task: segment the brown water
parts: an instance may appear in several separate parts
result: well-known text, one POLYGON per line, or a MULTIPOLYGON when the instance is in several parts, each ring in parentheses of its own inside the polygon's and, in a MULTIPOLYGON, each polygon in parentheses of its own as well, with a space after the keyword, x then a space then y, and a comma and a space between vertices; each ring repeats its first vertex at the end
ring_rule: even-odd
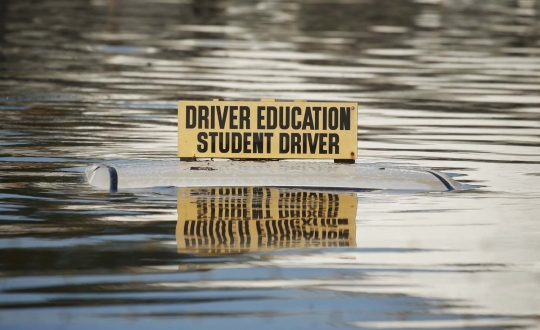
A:
POLYGON ((2 0, 0 8, 0 328, 57 328, 63 326, 94 329, 100 326, 127 328, 185 327, 206 328, 424 328, 539 329, 540 323, 540 2, 532 0, 303 1, 121 0, 56 1, 2 0), (423 165, 458 175, 461 182, 483 187, 462 192, 441 194, 335 193, 286 199, 295 191, 245 191, 222 194, 169 188, 111 193, 95 190, 84 182, 82 170, 88 163, 174 158, 176 153, 176 100, 217 98, 250 100, 263 98, 359 102, 359 157, 360 161, 423 165), (277 212, 280 223, 246 221, 241 214, 202 234, 182 216, 194 205, 221 205, 232 213, 239 204, 277 212), (290 216, 278 214, 290 206, 327 211, 337 205, 348 208, 339 225, 327 224, 325 218, 291 229, 290 216), (249 243, 239 233, 254 233, 249 243))

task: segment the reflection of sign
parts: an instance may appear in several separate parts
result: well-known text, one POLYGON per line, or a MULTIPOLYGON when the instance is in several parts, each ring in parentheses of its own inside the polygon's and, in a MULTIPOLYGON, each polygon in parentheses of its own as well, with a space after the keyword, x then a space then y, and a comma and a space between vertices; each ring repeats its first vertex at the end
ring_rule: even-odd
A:
POLYGON ((357 112, 355 103, 299 102, 277 102, 264 100, 259 102, 223 101, 178 101, 178 157, 212 157, 235 158, 309 158, 356 159, 357 141, 357 112))
POLYGON ((275 188, 257 187, 253 188, 191 188, 189 196, 178 195, 178 219, 176 233, 179 252, 210 254, 246 252, 281 248, 354 246, 356 233, 355 219, 356 217, 357 201, 355 194, 294 191, 275 188))

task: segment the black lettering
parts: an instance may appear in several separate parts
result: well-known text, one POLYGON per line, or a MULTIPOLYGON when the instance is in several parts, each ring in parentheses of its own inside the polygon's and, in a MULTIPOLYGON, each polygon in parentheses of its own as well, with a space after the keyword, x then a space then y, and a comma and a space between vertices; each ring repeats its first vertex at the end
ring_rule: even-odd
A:
POLYGON ((209 112, 209 108, 206 106, 199 106, 198 111, 198 128, 201 129, 208 129, 209 123, 208 118, 209 112), (204 122, 204 126, 203 128, 203 124, 204 122))
POLYGON ((246 106, 241 106, 240 109, 240 129, 250 129, 250 108, 246 106))
POLYGON ((236 122, 238 118, 238 115, 234 113, 238 110, 238 106, 230 106, 230 115, 229 128, 232 129, 238 129, 238 125, 236 122))
POLYGON ((291 153, 294 154, 301 154, 301 144, 300 146, 301 139, 301 135, 298 133, 292 133, 291 136, 291 153))
POLYGON ((210 132, 209 135, 211 138, 210 145, 211 143, 211 152, 214 153, 216 152, 216 141, 215 141, 218 134, 217 132, 210 132))
POLYGON ((329 144, 328 148, 329 150, 329 154, 339 154, 339 135, 335 133, 331 133, 330 135, 329 133, 329 144))
POLYGON ((290 119, 291 121, 290 114, 290 107, 285 107, 285 109, 282 108, 284 107, 280 107, 279 118, 279 127, 284 130, 288 129, 290 125, 290 119))
POLYGON ((319 138, 319 133, 312 134, 308 133, 307 133, 304 134, 307 135, 307 139, 309 147, 309 150, 311 154, 315 154, 316 153, 316 149, 319 138))
POLYGON ((267 148, 266 152, 269 153, 271 153, 271 138, 273 137, 274 133, 264 133, 264 135, 267 139, 267 148))
POLYGON ((232 135, 232 147, 231 149, 232 153, 240 153, 242 150, 242 134, 237 132, 233 132, 232 135))
POLYGON ((216 106, 217 110, 217 115, 220 129, 224 129, 227 116, 229 110, 229 106, 225 106, 223 112, 221 111, 220 106, 216 106))
POLYGON ((267 122, 267 129, 275 129, 277 126, 277 108, 273 106, 268 106, 267 109, 267 115, 268 113, 267 122))
POLYGON ((208 148, 208 144, 206 140, 208 138, 208 134, 204 132, 199 132, 197 136, 198 141, 199 143, 197 146, 197 148, 198 152, 202 153, 207 152, 208 148))
POLYGON ((287 154, 289 151, 289 142, 290 138, 288 133, 280 133, 279 138, 279 153, 282 154, 287 154))
POLYGON ((349 130, 351 129, 350 124, 350 119, 351 121, 350 114, 351 116, 351 111, 350 107, 340 107, 340 130, 349 130))
POLYGON ((302 129, 304 129, 304 130, 308 127, 312 130, 314 129, 313 122, 312 114, 311 109, 310 107, 307 107, 304 115, 304 119, 302 129))
POLYGON ((327 144, 328 143, 324 140, 327 138, 328 134, 326 133, 320 133, 319 142, 319 154, 327 154, 328 152, 326 148, 325 147, 327 144))
POLYGON ((263 133, 253 133, 253 153, 263 153, 263 133))
POLYGON ((297 116, 301 115, 301 108, 297 106, 292 108, 292 121, 291 126, 292 128, 297 130, 301 128, 302 124, 302 123, 298 118, 297 120, 297 116))
POLYGON ((323 112, 323 123, 322 127, 323 126, 322 130, 327 130, 327 125, 328 121, 327 114, 327 108, 325 107, 324 106, 322 110, 323 112))
POLYGON ((250 142, 249 137, 251 137, 251 133, 244 133, 243 136, 243 149, 244 153, 251 153, 251 149, 249 147, 251 144, 251 140, 250 142))
POLYGON ((211 129, 215 129, 215 123, 216 113, 215 106, 211 106, 210 109, 210 127, 211 129))
POLYGON ((264 117, 262 113, 265 108, 264 106, 258 106, 257 109, 257 128, 258 130, 265 129, 265 127, 262 123, 265 117, 264 117))
POLYGON ((219 150, 221 153, 225 153, 229 152, 230 146, 230 134, 228 133, 224 133, 220 132, 219 135, 219 150))
POLYGON ((189 129, 197 127, 196 126, 196 108, 197 107, 188 105, 187 107, 186 105, 186 129, 189 129))
POLYGON ((329 110, 329 123, 328 125, 331 130, 336 130, 338 127, 338 109, 335 107, 331 107, 329 110))
POLYGON ((314 125, 316 130, 320 129, 319 128, 319 116, 320 118, 321 107, 313 107, 313 112, 315 112, 315 125, 314 125))

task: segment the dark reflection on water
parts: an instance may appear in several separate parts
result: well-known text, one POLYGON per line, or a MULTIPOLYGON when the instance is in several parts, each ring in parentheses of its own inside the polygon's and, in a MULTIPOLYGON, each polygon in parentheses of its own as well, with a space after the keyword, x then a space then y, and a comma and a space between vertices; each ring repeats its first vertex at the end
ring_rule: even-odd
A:
POLYGON ((355 193, 336 193, 309 191, 300 191, 266 187, 225 188, 209 188, 189 189, 189 198, 180 190, 178 197, 178 220, 176 228, 176 236, 179 253, 190 253, 215 255, 292 248, 319 247, 355 247, 357 199, 355 193))
POLYGON ((384 328, 537 328, 540 308, 540 208, 538 204, 540 180, 540 87, 539 0, 274 1, 111 0, 65 1, 0 0, 0 327, 56 328, 60 325, 93 329, 99 326, 152 328, 163 326, 288 328, 339 327, 384 328), (94 190, 84 182, 82 170, 88 163, 176 157, 176 103, 177 99, 246 99, 264 98, 359 102, 359 157, 361 161, 421 165, 452 173, 462 182, 485 187, 451 194, 392 194, 376 192, 339 193, 339 206, 348 205, 356 212, 335 217, 316 216, 318 223, 300 224, 284 211, 329 210, 331 192, 327 192, 321 209, 319 199, 303 195, 293 200, 287 198, 299 190, 252 190, 224 194, 168 188, 111 193, 94 190), (337 241, 328 235, 336 228, 337 241))

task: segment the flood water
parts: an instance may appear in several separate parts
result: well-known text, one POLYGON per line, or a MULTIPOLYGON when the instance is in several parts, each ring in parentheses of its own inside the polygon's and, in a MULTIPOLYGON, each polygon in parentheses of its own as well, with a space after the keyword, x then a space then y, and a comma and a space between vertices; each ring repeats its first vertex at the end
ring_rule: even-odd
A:
POLYGON ((540 1, 530 0, 357 0, 300 0, 296 1, 202 0, 1 0, 0 5, 0 328, 148 328, 165 327, 287 329, 337 328, 420 329, 463 328, 488 329, 540 328, 540 1), (358 102, 359 106, 358 161, 423 166, 441 170, 476 189, 450 193, 314 192, 260 187, 230 190, 160 188, 112 193, 91 188, 83 178, 84 167, 92 163, 176 158, 176 100, 211 99, 248 100, 262 99, 358 102), (291 228, 292 211, 318 210, 312 222, 291 228), (220 213, 219 223, 194 223, 192 214, 201 209, 220 213), (271 213, 270 220, 250 221, 244 210, 271 213))

